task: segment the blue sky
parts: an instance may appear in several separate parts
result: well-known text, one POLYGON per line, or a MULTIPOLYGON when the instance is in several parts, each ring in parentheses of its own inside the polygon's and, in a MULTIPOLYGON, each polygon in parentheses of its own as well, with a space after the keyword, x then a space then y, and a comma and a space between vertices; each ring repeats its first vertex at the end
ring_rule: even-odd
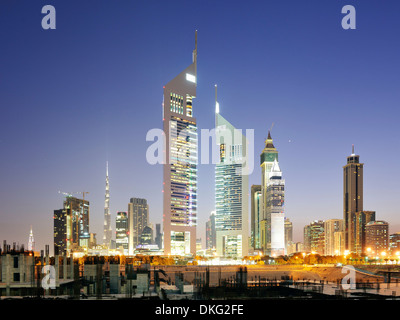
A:
MULTIPOLYGON (((3 0, 0 5, 0 104, 1 114, 0 137, 0 240, 27 244, 31 224, 39 249, 52 243, 52 210, 61 208, 63 199, 58 190, 69 192, 89 191, 87 198, 91 203, 90 230, 102 238, 105 179, 105 162, 109 160, 111 207, 113 220, 117 211, 126 211, 130 197, 148 198, 151 222, 160 223, 162 215, 162 167, 147 164, 145 156, 149 144, 145 138, 148 130, 162 127, 161 109, 163 86, 191 63, 191 53, 194 47, 194 31, 198 29, 198 87, 193 109, 199 128, 211 129, 214 124, 214 84, 217 83, 221 114, 237 128, 255 130, 255 171, 250 177, 250 184, 260 184, 259 156, 268 130, 274 122, 272 134, 286 183, 286 215, 294 222, 294 239, 302 242, 302 227, 314 219, 342 218, 342 168, 353 144, 364 166, 364 210, 376 210, 377 218, 390 222, 390 232, 400 231, 399 138, 400 30, 400 3, 396 1, 313 1, 117 1, 19 1, 3 0), (357 9, 357 30, 343 30, 341 8, 349 3, 357 9), (56 9, 56 30, 43 30, 41 7, 51 3, 56 9)), ((199 237, 204 238, 204 224, 214 206, 213 184, 214 166, 199 165, 198 194, 199 237)))

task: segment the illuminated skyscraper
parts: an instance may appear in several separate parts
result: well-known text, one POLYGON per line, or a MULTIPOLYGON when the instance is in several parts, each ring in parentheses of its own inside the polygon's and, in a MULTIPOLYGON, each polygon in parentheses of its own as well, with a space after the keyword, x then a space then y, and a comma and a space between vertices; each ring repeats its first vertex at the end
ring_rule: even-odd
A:
POLYGON ((141 241, 142 233, 146 226, 148 226, 149 220, 149 207, 146 199, 136 198, 131 198, 128 207, 128 213, 129 235, 129 255, 133 255, 134 251, 141 241))
POLYGON ((32 226, 31 225, 30 231, 28 243, 28 251, 34 251, 35 247, 35 242, 33 234, 32 226))
POLYGON ((376 256, 383 256, 384 254, 388 254, 389 244, 389 224, 384 221, 371 221, 366 224, 366 248, 370 248, 376 256))
POLYGON ((73 197, 69 195, 65 198, 63 209, 54 210, 54 250, 60 254, 64 252, 70 253, 70 252, 79 247, 89 247, 90 234, 89 231, 89 201, 73 197))
POLYGON ((283 243, 284 241, 284 180, 282 180, 282 174, 279 167, 278 160, 278 152, 273 143, 270 132, 268 132, 268 136, 265 142, 265 147, 260 156, 260 164, 262 175, 261 193, 262 195, 262 212, 260 226, 260 245, 265 254, 272 255, 274 250, 275 255, 282 253, 281 248, 276 247, 272 251, 272 238, 274 238, 274 245, 277 246, 279 241, 280 244, 283 236, 283 243), (275 189, 279 190, 279 195, 275 196, 274 191, 275 189), (277 206, 280 200, 280 210, 277 206), (276 171, 272 172, 274 165, 276 171), (279 214, 278 216, 278 211, 283 211, 279 214), (277 242, 276 242, 278 238, 281 239, 277 242), (274 181, 269 181, 273 178, 274 181), (272 218, 274 218, 274 224, 272 219, 272 218))
POLYGON ((163 207, 164 253, 176 255, 196 254, 197 198, 197 127, 196 120, 193 116, 193 100, 196 96, 197 74, 197 30, 192 64, 164 86, 163 107, 163 124, 165 136, 165 157, 163 185, 163 207))
POLYGON ((284 222, 285 232, 285 248, 286 254, 290 254, 288 253, 288 249, 293 243, 293 225, 291 221, 287 218, 286 217, 284 222))
POLYGON ((123 248, 124 252, 124 254, 128 254, 128 234, 129 236, 128 227, 128 216, 127 212, 118 212, 116 218, 116 245, 117 249, 123 248))
POLYGON ((267 180, 267 188, 265 206, 265 213, 267 225, 270 229, 270 239, 266 239, 269 249, 267 252, 274 256, 285 255, 285 237, 284 214, 285 186, 285 182, 282 178, 282 173, 276 159, 275 159, 267 180))
POLYGON ((108 162, 107 160, 106 167, 106 184, 105 195, 104 216, 104 223, 103 240, 103 244, 108 247, 110 246, 111 239, 112 235, 111 222, 111 217, 109 205, 110 198, 109 189, 109 183, 108 166, 108 162))
POLYGON ((347 163, 343 168, 343 211, 345 243, 345 250, 349 250, 351 252, 356 252, 356 236, 355 213, 363 210, 363 164, 359 162, 359 155, 355 155, 353 146, 351 155, 347 159, 347 163))
POLYGON ((216 247, 218 256, 231 257, 241 257, 248 254, 248 226, 249 222, 248 211, 248 175, 243 173, 244 161, 244 157, 246 156, 247 140, 245 136, 223 117, 219 114, 219 104, 216 98, 216 141, 219 151, 219 162, 216 166, 215 179, 216 239, 216 247))
POLYGON ((262 216, 262 207, 263 209, 262 198, 261 185, 252 185, 251 188, 251 243, 252 247, 256 250, 261 249, 261 243, 260 239, 261 237, 260 228, 260 224, 262 216))
POLYGON ((367 224, 372 221, 375 221, 375 211, 359 211, 361 212, 356 212, 354 215, 354 234, 355 232, 354 241, 354 251, 355 253, 360 255, 364 253, 367 253, 365 252, 366 246, 366 229, 365 229, 367 224))
POLYGON ((325 250, 325 238, 324 225, 324 221, 320 220, 316 220, 307 225, 304 228, 304 250, 308 252, 314 252, 323 255, 325 250))
POLYGON ((335 255, 339 255, 339 250, 337 247, 337 243, 338 239, 335 246, 335 234, 338 232, 342 232, 343 230, 343 220, 341 219, 329 219, 324 222, 325 242, 325 254, 328 255, 334 256, 335 255), (335 251, 338 250, 338 252, 335 251))

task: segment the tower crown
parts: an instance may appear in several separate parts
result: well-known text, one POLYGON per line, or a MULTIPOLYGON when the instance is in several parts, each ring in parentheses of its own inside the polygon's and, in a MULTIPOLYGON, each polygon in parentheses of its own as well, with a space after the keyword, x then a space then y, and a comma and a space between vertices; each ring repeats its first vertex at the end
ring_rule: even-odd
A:
POLYGON ((272 149, 270 148, 275 148, 273 144, 273 139, 271 137, 270 131, 268 131, 268 136, 266 140, 265 141, 265 148, 272 149))

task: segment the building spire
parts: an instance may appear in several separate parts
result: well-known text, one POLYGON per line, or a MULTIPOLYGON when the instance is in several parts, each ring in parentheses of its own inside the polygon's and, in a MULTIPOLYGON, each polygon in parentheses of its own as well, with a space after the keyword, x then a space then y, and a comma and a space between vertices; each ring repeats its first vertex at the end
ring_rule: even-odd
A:
POLYGON ((354 144, 352 144, 352 155, 355 155, 354 148, 354 144))
POLYGON ((30 227, 30 231, 28 243, 28 251, 34 251, 35 247, 35 243, 33 235, 32 224, 30 227))
POLYGON ((219 104, 217 98, 217 84, 215 84, 215 106, 216 108, 215 111, 217 115, 219 112, 219 104))
POLYGON ((193 51, 192 57, 194 65, 195 70, 196 86, 197 84, 197 30, 195 30, 195 49, 193 51))
POLYGON ((265 141, 265 148, 275 148, 273 144, 273 140, 270 133, 270 129, 268 132, 268 136, 266 140, 265 141))

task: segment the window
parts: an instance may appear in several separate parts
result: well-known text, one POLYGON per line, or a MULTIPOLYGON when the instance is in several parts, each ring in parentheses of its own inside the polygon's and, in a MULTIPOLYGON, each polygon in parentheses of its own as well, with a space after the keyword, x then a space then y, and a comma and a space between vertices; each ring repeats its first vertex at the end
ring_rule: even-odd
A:
POLYGON ((19 282, 20 280, 20 273, 14 273, 13 276, 13 281, 15 282, 19 282))
POLYGON ((19 266, 18 261, 18 257, 14 257, 14 268, 18 268, 19 266))

